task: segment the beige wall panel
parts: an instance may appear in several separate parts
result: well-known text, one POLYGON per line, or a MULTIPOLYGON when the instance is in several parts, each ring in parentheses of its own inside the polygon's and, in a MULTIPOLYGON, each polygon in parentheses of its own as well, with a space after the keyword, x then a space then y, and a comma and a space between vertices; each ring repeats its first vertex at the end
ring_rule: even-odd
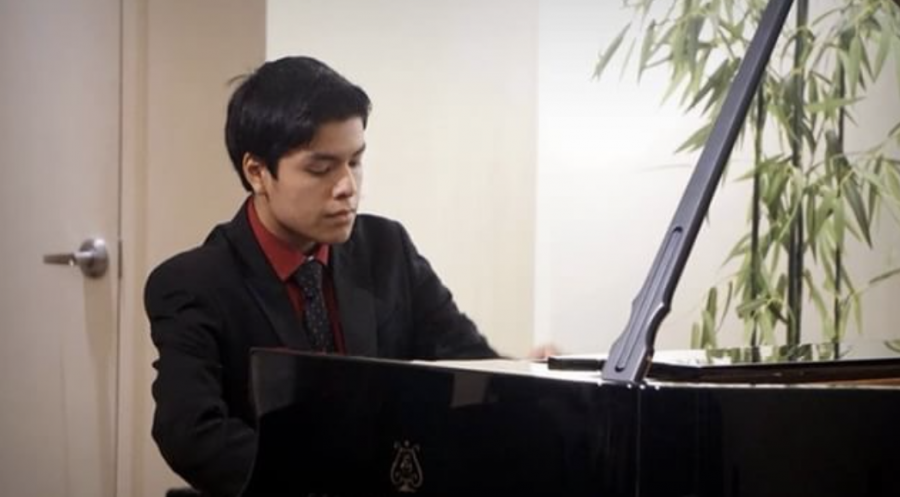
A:
POLYGON ((536 120, 537 0, 437 0, 425 2, 406 0, 354 1, 292 0, 269 1, 267 59, 290 54, 305 54, 320 58, 365 88, 373 100, 374 111, 370 121, 362 210, 392 217, 404 223, 418 246, 454 294, 459 305, 501 351, 518 355, 529 350, 532 340, 534 188, 536 120))
POLYGON ((156 358, 142 304, 142 287, 148 273, 158 263, 176 253, 201 243, 214 224, 231 218, 245 195, 228 160, 223 137, 225 110, 231 87, 228 81, 257 67, 264 59, 265 2, 242 0, 125 0, 125 44, 124 132, 123 237, 125 241, 125 292, 123 296, 121 408, 123 428, 119 444, 121 468, 118 495, 139 497, 162 496, 166 488, 184 484, 167 468, 149 434, 153 408, 150 387, 154 374, 150 364, 156 358))

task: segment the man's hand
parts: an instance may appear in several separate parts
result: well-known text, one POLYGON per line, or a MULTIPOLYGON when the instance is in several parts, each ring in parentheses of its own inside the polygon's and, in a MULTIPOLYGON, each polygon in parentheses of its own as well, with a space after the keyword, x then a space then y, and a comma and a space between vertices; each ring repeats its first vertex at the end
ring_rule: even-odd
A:
POLYGON ((546 343, 538 346, 531 350, 527 357, 528 359, 540 361, 545 360, 549 357, 561 354, 560 350, 552 343, 546 343))

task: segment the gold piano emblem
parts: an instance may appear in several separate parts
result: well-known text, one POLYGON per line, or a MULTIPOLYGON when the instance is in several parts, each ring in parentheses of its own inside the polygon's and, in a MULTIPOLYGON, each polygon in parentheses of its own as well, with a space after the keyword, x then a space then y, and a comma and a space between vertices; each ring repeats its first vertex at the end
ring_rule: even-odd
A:
POLYGON ((391 467, 391 471, 390 475, 392 484, 396 487, 399 492, 408 493, 414 493, 421 487, 423 480, 423 475, 421 466, 418 459, 419 445, 411 445, 409 441, 404 441, 402 444, 398 442, 394 443, 395 453, 395 457, 391 467))

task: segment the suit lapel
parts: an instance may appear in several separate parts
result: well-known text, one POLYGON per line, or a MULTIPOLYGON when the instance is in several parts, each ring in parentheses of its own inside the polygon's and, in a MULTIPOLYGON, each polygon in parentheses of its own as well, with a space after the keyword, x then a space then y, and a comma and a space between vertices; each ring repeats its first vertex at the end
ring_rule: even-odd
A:
POLYGON ((232 221, 221 228, 223 234, 245 264, 244 278, 250 292, 269 321, 277 336, 286 347, 301 350, 309 350, 309 345, 284 286, 267 260, 256 240, 250 227, 245 203, 232 221))
POLYGON ((332 246, 331 262, 332 274, 347 354, 357 356, 377 356, 377 335, 371 277, 369 266, 362 257, 354 257, 354 248, 352 240, 344 244, 332 246))

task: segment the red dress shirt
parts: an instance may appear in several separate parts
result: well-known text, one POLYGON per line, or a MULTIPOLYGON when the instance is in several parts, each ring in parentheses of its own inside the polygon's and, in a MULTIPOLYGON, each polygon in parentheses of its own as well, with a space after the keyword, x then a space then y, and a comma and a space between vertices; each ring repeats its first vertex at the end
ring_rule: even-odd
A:
MULTIPOLYGON (((330 245, 319 245, 311 255, 307 255, 293 248, 270 232, 262 223, 256 211, 252 196, 248 201, 249 205, 247 210, 250 225, 255 237, 267 259, 280 280, 285 286, 290 300, 301 322, 303 313, 303 298, 299 287, 291 276, 307 259, 314 258, 324 265, 325 270, 323 274, 323 291, 331 328, 337 353, 342 354, 346 351, 340 324, 340 319, 329 262, 330 254, 330 245)), ((303 333, 302 327, 298 327, 297 333, 303 333)))

